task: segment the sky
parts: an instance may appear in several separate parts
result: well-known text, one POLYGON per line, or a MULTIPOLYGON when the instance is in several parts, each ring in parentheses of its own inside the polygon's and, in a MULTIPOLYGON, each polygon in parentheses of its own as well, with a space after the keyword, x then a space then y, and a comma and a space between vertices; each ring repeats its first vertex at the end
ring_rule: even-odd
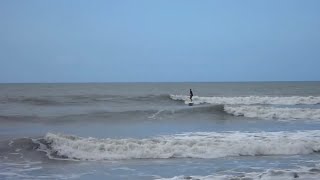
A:
POLYGON ((115 0, 1 0, 0 5, 0 83, 55 82, 223 82, 246 81, 320 81, 320 0, 314 0, 205 0, 115 0))

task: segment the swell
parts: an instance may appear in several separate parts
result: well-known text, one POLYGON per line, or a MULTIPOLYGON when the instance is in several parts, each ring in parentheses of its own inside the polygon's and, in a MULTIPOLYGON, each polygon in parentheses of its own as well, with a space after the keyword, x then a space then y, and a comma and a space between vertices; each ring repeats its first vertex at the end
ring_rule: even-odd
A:
MULTIPOLYGON (((156 95, 134 96, 112 95, 98 95, 93 94, 89 95, 80 95, 58 96, 51 96, 29 97, 19 96, 21 97, 9 97, 1 98, 0 101, 2 104, 11 103, 17 103, 35 105, 64 105, 83 104, 105 102, 121 103, 134 102, 151 102, 158 103, 165 102, 172 103, 176 102, 178 103, 182 101, 187 104, 189 101, 189 97, 184 95, 170 95, 166 94, 156 95)), ((283 97, 255 96, 233 97, 206 97, 194 96, 193 99, 194 104, 225 104, 230 105, 241 104, 245 105, 264 104, 271 104, 275 105, 277 104, 290 105, 309 104, 311 105, 316 104, 320 104, 320 96, 293 96, 283 97)))
POLYGON ((19 103, 24 104, 37 105, 41 106, 42 105, 61 105, 62 103, 57 100, 55 100, 51 97, 8 97, 6 98, 2 98, 0 101, 2 104, 11 103, 19 103))
POLYGON ((86 121, 90 118, 90 121, 96 120, 100 121, 117 120, 133 120, 166 119, 178 119, 186 117, 191 117, 195 115, 203 114, 216 115, 227 114, 224 110, 224 105, 209 105, 209 106, 181 107, 175 107, 155 109, 128 110, 126 111, 110 111, 112 112, 104 111, 100 111, 84 114, 77 114, 62 116, 55 119, 56 121, 61 120, 65 122, 68 121, 74 120, 78 121, 82 119, 86 121))
POLYGON ((0 122, 11 122, 9 123, 16 122, 36 122, 41 120, 41 118, 37 116, 31 116, 15 115, 0 115, 0 122))
POLYGON ((117 111, 98 111, 86 113, 73 114, 50 116, 40 116, 8 115, 0 115, 0 122, 35 122, 41 122, 45 123, 50 122, 54 123, 65 122, 91 121, 98 121, 121 120, 141 120, 170 118, 171 119, 187 117, 191 117, 195 115, 203 114, 216 115, 225 115, 224 106, 222 105, 207 105, 203 106, 196 106, 190 107, 186 106, 180 107, 160 108, 154 109, 144 109, 117 111))
POLYGON ((54 123, 65 122, 76 122, 83 121, 87 122, 100 121, 121 120, 128 121, 132 120, 165 119, 182 119, 203 116, 213 118, 212 115, 218 118, 223 116, 225 118, 227 114, 231 118, 234 116, 241 116, 249 118, 267 119, 288 120, 320 120, 320 109, 310 108, 282 107, 277 107, 258 105, 203 105, 199 106, 187 107, 189 106, 154 109, 129 110, 123 111, 99 111, 80 114, 75 114, 51 116, 47 116, 43 117, 39 116, 7 115, 0 115, 0 122, 24 122, 28 123, 39 122, 46 123, 50 122, 54 123))
POLYGON ((170 100, 169 95, 156 95, 136 96, 132 96, 110 95, 97 95, 94 94, 90 95, 80 95, 58 96, 51 96, 29 97, 23 97, 25 96, 17 97, 9 97, 1 98, 0 101, 2 104, 11 103, 17 103, 33 105, 42 106, 46 105, 49 106, 67 105, 82 104, 107 102, 124 103, 131 101, 136 102, 161 102, 165 101, 169 102, 170 100))
POLYGON ((108 138, 104 139, 86 138, 71 135, 48 133, 42 138, 33 140, 33 143, 37 144, 37 150, 46 153, 48 157, 52 159, 73 160, 115 160, 138 159, 157 159, 180 158, 202 158, 206 159, 235 156, 294 155, 316 153, 320 151, 320 131, 317 130, 313 131, 281 132, 259 132, 255 133, 235 132, 224 132, 220 133, 212 132, 187 133, 141 139, 128 138, 126 139, 114 139, 108 138))

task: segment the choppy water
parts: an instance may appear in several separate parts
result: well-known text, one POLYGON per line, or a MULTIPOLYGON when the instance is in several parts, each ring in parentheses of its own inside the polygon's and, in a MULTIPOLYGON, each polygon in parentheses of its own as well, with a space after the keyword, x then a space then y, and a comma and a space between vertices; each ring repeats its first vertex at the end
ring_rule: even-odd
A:
POLYGON ((171 179, 320 179, 320 82, 271 82, 269 83, 132 83, 82 84, 0 84, 0 179, 171 179), (194 93, 194 106, 188 106, 188 92, 191 87, 194 93))

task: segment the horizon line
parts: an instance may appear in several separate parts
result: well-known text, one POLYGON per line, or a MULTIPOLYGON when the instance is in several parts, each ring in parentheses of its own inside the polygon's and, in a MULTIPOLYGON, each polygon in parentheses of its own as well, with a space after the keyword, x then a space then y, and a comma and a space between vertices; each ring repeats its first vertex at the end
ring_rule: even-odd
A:
POLYGON ((275 83, 280 82, 278 83, 285 82, 320 82, 320 80, 278 80, 276 81, 108 81, 104 82, 100 81, 96 82, 95 81, 85 82, 69 81, 71 82, 0 82, 0 84, 102 84, 113 83, 117 84, 126 83, 275 83))

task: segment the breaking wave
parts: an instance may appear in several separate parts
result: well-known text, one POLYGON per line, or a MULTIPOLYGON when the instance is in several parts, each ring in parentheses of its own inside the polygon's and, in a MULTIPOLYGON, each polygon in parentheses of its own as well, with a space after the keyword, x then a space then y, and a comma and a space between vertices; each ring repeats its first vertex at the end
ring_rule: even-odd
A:
POLYGON ((138 159, 195 158, 215 158, 231 156, 246 156, 269 155, 285 155, 308 154, 320 151, 320 130, 312 131, 282 132, 264 132, 254 133, 232 132, 222 132, 224 133, 209 132, 189 133, 141 139, 135 139, 131 138, 125 139, 113 139, 109 138, 105 139, 87 138, 61 134, 47 133, 45 137, 41 139, 34 140, 34 143, 38 144, 38 150, 46 152, 49 157, 53 159, 76 160, 115 160, 138 159))
MULTIPOLYGON (((251 118, 272 119, 280 119, 284 120, 291 119, 319 120, 320 120, 320 109, 310 108, 298 108, 292 106, 296 105, 314 105, 320 103, 320 97, 309 96, 307 97, 300 96, 282 97, 253 96, 239 97, 202 97, 194 96, 193 99, 194 104, 201 104, 205 103, 210 104, 220 104, 224 105, 224 111, 229 114, 236 116, 242 116, 251 118), (278 107, 266 106, 268 105, 280 105, 291 106, 293 107, 278 107)), ((189 97, 181 95, 170 95, 170 98, 174 100, 183 101, 187 104, 189 103, 189 97)))
POLYGON ((320 120, 320 109, 302 108, 279 108, 275 107, 257 106, 249 106, 245 105, 237 106, 230 106, 226 105, 225 104, 224 109, 227 113, 237 116, 243 116, 252 118, 273 119, 301 119, 316 120, 320 120))
MULTIPOLYGON (((258 96, 233 97, 204 97, 194 96, 193 99, 194 104, 202 104, 206 103, 211 104, 219 104, 236 105, 243 104, 243 105, 264 104, 279 105, 277 104, 286 105, 290 105, 307 104, 309 105, 320 104, 320 97, 316 96, 310 96, 306 97, 302 96, 278 97, 258 96)), ((174 100, 183 101, 187 104, 189 103, 189 98, 188 96, 180 95, 170 95, 170 98, 174 100)))

